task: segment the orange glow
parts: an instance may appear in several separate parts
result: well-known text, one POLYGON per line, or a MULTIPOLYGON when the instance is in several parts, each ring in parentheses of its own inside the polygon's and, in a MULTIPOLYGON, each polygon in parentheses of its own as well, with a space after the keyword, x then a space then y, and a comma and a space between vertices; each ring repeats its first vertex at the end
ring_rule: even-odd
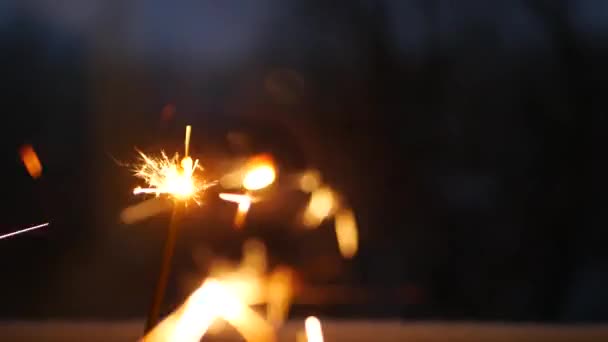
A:
POLYGON ((324 220, 332 215, 336 209, 337 205, 337 201, 335 193, 328 187, 324 186, 313 191, 307 207, 304 213, 303 222, 307 227, 316 228, 324 220))
POLYGON ((342 209, 335 214, 335 228, 338 245, 340 252, 344 258, 351 258, 356 254, 358 247, 358 233, 356 221, 354 214, 351 209, 342 209))
POLYGON ((42 170, 42 166, 40 161, 36 153, 31 145, 26 145, 21 148, 19 152, 22 160, 27 171, 31 177, 35 179, 41 176, 42 170))
POLYGON ((249 162, 243 179, 242 184, 245 189, 253 191, 262 189, 272 184, 276 178, 276 171, 271 157, 267 155, 263 155, 254 158, 249 162))
MULTIPOLYGON (((181 161, 177 153, 170 159, 162 150, 160 157, 151 157, 139 151, 142 163, 135 168, 135 176, 144 180, 149 185, 146 188, 136 187, 133 192, 135 195, 140 194, 154 194, 158 196, 162 194, 166 194, 178 200, 192 200, 200 205, 199 193, 211 185, 199 179, 195 176, 195 170, 202 170, 197 161, 186 155, 181 161)), ((187 126, 186 131, 185 150, 187 155, 189 148, 189 143, 191 128, 187 126)))
POLYGON ((311 317, 306 318, 305 323, 306 336, 308 342, 324 342, 323 335, 320 320, 313 316, 309 316, 311 317))

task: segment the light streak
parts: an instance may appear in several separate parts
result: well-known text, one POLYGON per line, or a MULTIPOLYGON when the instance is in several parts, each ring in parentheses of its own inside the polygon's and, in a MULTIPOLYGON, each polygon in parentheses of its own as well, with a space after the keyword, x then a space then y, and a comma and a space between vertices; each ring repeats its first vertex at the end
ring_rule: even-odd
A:
POLYGON ((247 214, 252 204, 260 200, 253 197, 248 194, 240 194, 224 193, 220 193, 219 196, 222 200, 238 204, 237 211, 235 215, 234 223, 235 227, 240 228, 244 223, 247 214))
POLYGON ((7 234, 1 235, 0 236, 0 240, 4 239, 20 234, 30 231, 38 229, 45 227, 49 225, 48 221, 47 223, 45 223, 34 226, 16 231, 7 234))

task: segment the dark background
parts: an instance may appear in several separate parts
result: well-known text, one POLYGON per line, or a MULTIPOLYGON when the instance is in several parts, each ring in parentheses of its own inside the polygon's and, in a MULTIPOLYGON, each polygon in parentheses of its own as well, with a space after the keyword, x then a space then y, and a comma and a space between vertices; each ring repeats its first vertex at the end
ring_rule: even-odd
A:
POLYGON ((230 227, 234 206, 217 201, 211 191, 204 207, 190 208, 182 223, 167 309, 181 301, 205 273, 208 252, 238 260, 241 242, 253 235, 267 242, 273 264, 286 263, 298 268, 306 282, 320 286, 335 285, 366 292, 373 299, 354 294, 348 305, 323 301, 294 306, 294 314, 319 312, 338 317, 398 317, 410 319, 456 319, 569 322, 608 321, 608 256, 605 207, 606 175, 605 131, 607 127, 604 85, 607 78, 608 6, 604 1, 301 1, 291 0, 162 2, 158 1, 1 1, 0 5, 0 88, 3 189, 1 233, 49 220, 51 227, 0 242, 0 316, 9 319, 63 318, 118 319, 143 316, 148 309, 168 219, 167 214, 129 227, 119 222, 120 210, 139 201, 129 192, 138 182, 114 160, 133 161, 136 147, 149 151, 181 149, 185 124, 193 124, 192 148, 211 176, 221 174, 223 162, 252 152, 273 152, 285 175, 310 167, 319 168, 327 182, 344 194, 357 215, 362 239, 359 254, 352 262, 339 259, 330 225, 305 233, 293 221, 307 198, 294 193, 279 193, 253 208, 247 229, 236 233, 230 227), (19 160, 18 147, 32 143, 43 163, 43 177, 31 180, 19 160), (229 143, 235 134, 247 134, 249 143, 244 147, 229 143))

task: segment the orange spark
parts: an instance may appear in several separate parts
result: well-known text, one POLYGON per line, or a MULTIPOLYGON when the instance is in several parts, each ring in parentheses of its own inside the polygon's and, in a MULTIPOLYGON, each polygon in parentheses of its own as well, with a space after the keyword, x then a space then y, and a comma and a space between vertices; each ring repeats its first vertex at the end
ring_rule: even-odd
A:
POLYGON ((36 153, 31 145, 26 145, 21 148, 19 152, 22 160, 27 171, 31 177, 35 179, 41 176, 42 170, 42 166, 40 161, 36 153))
POLYGON ((306 336, 308 342, 324 342, 323 335, 320 320, 313 316, 309 316, 311 317, 306 318, 305 323, 306 336))

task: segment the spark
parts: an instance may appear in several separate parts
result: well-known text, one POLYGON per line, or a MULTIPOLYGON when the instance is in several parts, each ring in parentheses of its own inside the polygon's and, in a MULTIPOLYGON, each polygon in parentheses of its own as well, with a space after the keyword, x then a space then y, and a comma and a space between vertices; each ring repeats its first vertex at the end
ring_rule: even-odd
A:
POLYGON ((34 226, 9 233, 8 234, 0 235, 0 240, 4 239, 20 234, 30 231, 38 229, 45 227, 49 225, 48 221, 47 223, 45 223, 34 226))
POLYGON ((324 341, 322 332, 321 323, 319 319, 313 316, 309 316, 305 321, 305 326, 307 341, 310 342, 322 342, 324 341))
POLYGON ((140 156, 141 162, 135 169, 135 176, 144 180, 148 185, 148 187, 137 187, 133 190, 133 194, 154 194, 157 196, 164 194, 168 195, 178 200, 193 200, 195 203, 200 204, 200 199, 199 194, 206 189, 215 183, 208 183, 203 180, 196 177, 195 172, 203 169, 199 164, 198 159, 194 160, 188 155, 189 149, 189 143, 191 132, 191 126, 186 126, 185 152, 185 157, 180 160, 178 152, 170 159, 165 152, 161 150, 160 157, 149 156, 138 150, 140 156))
POLYGON ((31 145, 24 145, 19 151, 22 160, 27 171, 31 177, 35 179, 40 177, 42 173, 42 166, 40 161, 36 153, 31 145))

